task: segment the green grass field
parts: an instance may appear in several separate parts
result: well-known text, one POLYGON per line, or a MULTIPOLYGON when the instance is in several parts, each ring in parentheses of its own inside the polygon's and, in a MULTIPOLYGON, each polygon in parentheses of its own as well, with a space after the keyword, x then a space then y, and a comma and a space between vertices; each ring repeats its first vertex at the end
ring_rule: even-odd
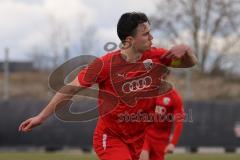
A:
MULTIPOLYGON (((92 154, 86 154, 82 155, 78 154, 62 153, 18 153, 12 152, 14 153, 0 153, 0 160, 97 160, 96 156, 95 156, 92 154)), ((175 154, 167 156, 166 160, 240 160, 240 154, 175 154)))

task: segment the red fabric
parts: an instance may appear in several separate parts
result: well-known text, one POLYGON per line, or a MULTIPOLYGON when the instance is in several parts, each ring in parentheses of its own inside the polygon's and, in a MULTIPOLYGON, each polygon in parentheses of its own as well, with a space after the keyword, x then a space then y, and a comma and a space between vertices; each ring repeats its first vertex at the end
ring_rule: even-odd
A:
POLYGON ((143 142, 143 138, 138 140, 134 143, 127 143, 123 141, 120 137, 115 134, 110 130, 104 126, 103 121, 100 119, 95 130, 93 138, 93 143, 94 149, 98 156, 100 160, 139 160, 139 156, 141 151, 143 142))
POLYGON ((165 147, 170 143, 174 144, 176 147, 176 143, 177 144, 182 131, 183 126, 183 122, 185 114, 184 112, 182 99, 176 90, 172 90, 172 91, 164 95, 157 97, 156 107, 158 107, 159 108, 155 110, 156 112, 157 110, 158 114, 156 113, 157 118, 155 123, 150 126, 146 129, 145 141, 144 142, 143 150, 148 150, 150 153, 150 158, 151 160, 158 159, 163 159, 165 147), (172 128, 173 128, 172 138, 170 139, 172 128), (174 115, 174 119, 170 116, 170 115, 174 115), (159 113, 161 116, 161 118, 159 118, 159 113))
POLYGON ((168 143, 167 141, 157 141, 153 139, 146 139, 145 138, 144 143, 142 150, 144 150, 148 151, 150 156, 150 160, 164 160, 164 151, 168 143))
MULTIPOLYGON (((89 87, 94 84, 98 82, 99 90, 99 111, 101 123, 98 124, 95 132, 100 130, 103 128, 108 128, 108 131, 110 131, 114 137, 118 137, 125 144, 131 144, 135 144, 140 141, 142 146, 144 137, 144 129, 150 124, 149 122, 129 121, 120 121, 118 117, 122 114, 131 114, 142 113, 140 114, 149 113, 153 113, 156 101, 155 97, 143 98, 137 99, 135 105, 134 101, 129 103, 134 104, 134 106, 130 106, 126 104, 128 102, 123 100, 125 99, 135 100, 134 98, 125 97, 119 93, 116 89, 118 84, 118 80, 122 77, 110 70, 117 69, 116 71, 122 70, 126 77, 126 78, 130 78, 140 76, 147 72, 142 61, 150 59, 155 63, 160 63, 168 66, 171 62, 171 60, 163 59, 165 60, 159 58, 166 53, 165 49, 152 48, 151 50, 144 52, 141 58, 137 63, 137 64, 126 62, 121 55, 120 51, 109 53, 102 57, 96 60, 78 74, 79 83, 83 86, 89 87), (113 101, 117 104, 116 106, 112 105, 113 101), (124 98, 120 99, 119 99, 120 95, 124 98), (114 82, 115 86, 112 86, 114 82)), ((133 150, 131 152, 132 154, 141 152, 139 149, 133 150)), ((129 148, 137 148, 133 145, 129 148)))
POLYGON ((145 138, 143 145, 142 150, 150 151, 151 150, 150 145, 150 144, 149 140, 145 138))

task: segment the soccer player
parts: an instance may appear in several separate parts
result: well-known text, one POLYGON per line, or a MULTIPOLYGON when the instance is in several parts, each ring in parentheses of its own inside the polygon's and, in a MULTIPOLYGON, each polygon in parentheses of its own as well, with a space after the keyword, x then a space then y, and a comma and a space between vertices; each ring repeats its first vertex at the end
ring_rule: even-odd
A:
POLYGON ((171 67, 185 68, 193 66, 198 62, 190 47, 186 45, 177 45, 168 50, 161 48, 152 48, 152 36, 150 30, 150 24, 148 18, 144 13, 134 12, 130 12, 122 15, 119 20, 117 26, 117 33, 123 45, 121 49, 107 54, 97 59, 90 64, 79 73, 75 80, 70 83, 59 90, 50 101, 48 105, 37 115, 22 122, 18 130, 24 132, 29 132, 35 127, 46 121, 48 117, 52 115, 61 105, 57 105, 64 99, 70 99, 80 91, 97 83, 99 87, 99 116, 93 139, 93 145, 96 153, 101 160, 138 160, 142 148, 144 136, 144 129, 150 124, 146 122, 131 121, 119 119, 123 113, 133 115, 140 112, 145 113, 151 112, 155 106, 155 99, 150 97, 155 95, 156 87, 151 84, 157 84, 159 79, 157 72, 164 73, 165 69, 160 66, 165 65, 171 67), (116 104, 113 108, 112 104, 116 104))
POLYGON ((181 98, 177 91, 174 89, 167 93, 168 94, 161 95, 156 98, 155 119, 155 123, 149 126, 145 131, 145 138, 143 148, 140 156, 140 160, 164 160, 164 156, 168 153, 172 153, 173 152, 182 132, 184 117, 185 115, 183 107, 183 103, 181 98))

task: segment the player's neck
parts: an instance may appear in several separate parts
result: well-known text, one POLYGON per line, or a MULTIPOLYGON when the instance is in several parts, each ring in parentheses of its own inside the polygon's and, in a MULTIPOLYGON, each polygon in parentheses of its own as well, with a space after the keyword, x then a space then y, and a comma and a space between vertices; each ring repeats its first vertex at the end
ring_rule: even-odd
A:
POLYGON ((136 51, 136 50, 132 48, 128 48, 128 49, 121 50, 121 53, 124 59, 129 62, 135 62, 139 60, 141 58, 142 54, 141 53, 136 51))

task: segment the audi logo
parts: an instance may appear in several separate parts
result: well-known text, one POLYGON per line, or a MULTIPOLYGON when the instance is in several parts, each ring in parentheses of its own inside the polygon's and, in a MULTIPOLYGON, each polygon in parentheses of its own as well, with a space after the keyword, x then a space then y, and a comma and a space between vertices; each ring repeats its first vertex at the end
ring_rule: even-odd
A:
POLYGON ((150 76, 146 76, 146 77, 141 78, 127 82, 123 84, 122 88, 122 92, 125 93, 136 92, 142 90, 151 86, 152 82, 152 78, 150 76))

